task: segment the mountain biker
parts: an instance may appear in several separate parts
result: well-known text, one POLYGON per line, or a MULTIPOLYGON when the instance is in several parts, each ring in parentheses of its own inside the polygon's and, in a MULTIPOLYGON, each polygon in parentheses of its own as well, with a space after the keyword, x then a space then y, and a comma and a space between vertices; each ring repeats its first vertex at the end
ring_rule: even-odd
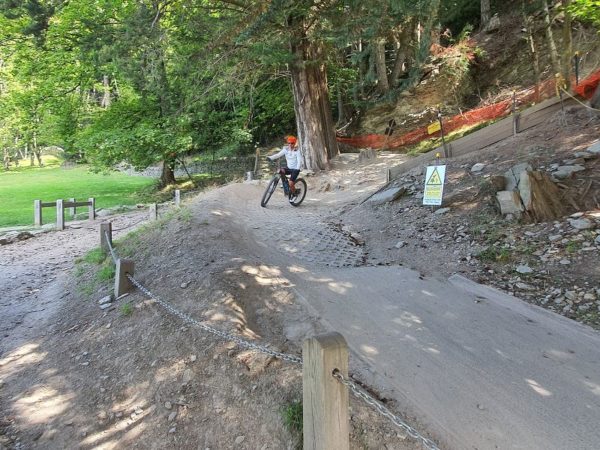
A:
POLYGON ((296 194, 295 182, 300 172, 302 163, 302 154, 299 148, 297 138, 291 135, 285 138, 286 145, 277 153, 266 157, 270 160, 273 161, 283 156, 286 158, 287 168, 280 168, 280 174, 290 175, 290 182, 289 180, 290 192, 292 195, 296 194))

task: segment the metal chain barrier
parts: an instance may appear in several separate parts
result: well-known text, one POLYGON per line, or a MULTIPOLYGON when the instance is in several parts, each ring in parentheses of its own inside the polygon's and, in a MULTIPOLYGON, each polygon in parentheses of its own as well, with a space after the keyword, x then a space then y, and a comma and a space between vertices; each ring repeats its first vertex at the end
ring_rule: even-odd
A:
POLYGON ((439 450, 435 443, 429 439, 422 436, 413 428, 401 419, 395 415, 387 408, 369 394, 361 387, 352 380, 343 376, 336 368, 332 374, 333 377, 350 389, 355 396, 362 399, 376 410, 382 415, 387 418, 398 427, 402 429, 412 438, 419 441, 429 450, 439 450))
MULTIPOLYGON (((177 309, 169 303, 161 299, 146 288, 130 274, 125 274, 132 284, 144 294, 155 301, 171 314, 179 318, 186 323, 193 325, 203 330, 219 337, 224 340, 232 341, 241 347, 257 351, 282 360, 298 364, 302 364, 302 358, 296 356, 275 351, 263 346, 252 343, 232 334, 213 328, 202 323, 177 309)), ((429 450, 439 450, 435 443, 429 439, 422 436, 413 428, 391 412, 390 410, 370 395, 354 381, 345 377, 336 369, 331 375, 352 391, 355 396, 362 399, 382 415, 390 420, 395 425, 402 429, 412 438, 419 441, 429 450)), ((109 249, 114 263, 116 264, 118 258, 109 238, 108 233, 105 233, 109 249)))
POLYGON ((118 257, 114 248, 112 244, 112 242, 109 236, 108 232, 105 232, 105 239, 110 251, 111 258, 114 264, 116 265, 118 258, 118 257))
POLYGON ((170 313, 179 318, 185 322, 198 327, 203 330, 213 334, 225 340, 233 341, 239 346, 257 351, 289 362, 301 364, 303 360, 299 357, 283 353, 272 350, 266 347, 249 342, 239 337, 216 329, 203 324, 178 310, 170 304, 162 300, 147 289, 132 276, 126 273, 127 278, 142 292, 147 296, 154 300, 170 313))
POLYGON ((110 253, 114 264, 116 265, 118 259, 110 238, 108 232, 105 232, 105 239, 109 248, 110 253))
POLYGON ((113 232, 118 231, 122 231, 133 227, 146 220, 147 219, 143 218, 133 223, 120 228, 113 228, 112 230, 113 232))

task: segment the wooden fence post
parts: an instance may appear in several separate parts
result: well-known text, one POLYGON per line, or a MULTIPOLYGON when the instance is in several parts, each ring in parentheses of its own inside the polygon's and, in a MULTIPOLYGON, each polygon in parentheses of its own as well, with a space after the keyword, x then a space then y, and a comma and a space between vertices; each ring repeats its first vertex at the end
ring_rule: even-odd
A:
POLYGON ((180 190, 175 190, 175 205, 176 207, 180 207, 180 203, 181 199, 180 190))
POLYGON ((112 222, 105 222, 100 224, 100 245, 102 250, 105 254, 109 254, 110 252, 109 242, 112 247, 112 222), (108 234, 108 239, 107 237, 108 234))
POLYGON ((118 298, 125 293, 132 291, 136 288, 127 277, 126 274, 133 276, 134 274, 134 261, 129 259, 118 259, 116 263, 115 276, 114 294, 115 298, 118 298))
MULTIPOLYGON (((69 208, 69 212, 72 219, 76 214, 76 206, 74 205, 69 208)), ((74 204, 76 201, 76 199, 74 198, 70 198, 69 201, 70 202, 74 204)))
POLYGON ((88 201, 88 206, 89 220, 95 220, 96 215, 95 214, 95 198, 89 198, 88 201))
POLYGON ((62 199, 58 199, 56 202, 56 226, 57 230, 64 230, 65 228, 64 208, 62 199))
POLYGON ((304 450, 349 450, 349 415, 348 411, 349 403, 347 388, 331 375, 334 369, 338 369, 343 376, 347 377, 348 369, 348 346, 342 335, 338 333, 329 333, 305 340, 303 344, 303 432, 304 450))
POLYGON ((34 222, 35 226, 42 226, 42 209, 41 200, 34 200, 34 222))
POLYGON ((155 203, 153 203, 149 205, 149 220, 154 221, 155 221, 158 219, 157 204, 155 203))

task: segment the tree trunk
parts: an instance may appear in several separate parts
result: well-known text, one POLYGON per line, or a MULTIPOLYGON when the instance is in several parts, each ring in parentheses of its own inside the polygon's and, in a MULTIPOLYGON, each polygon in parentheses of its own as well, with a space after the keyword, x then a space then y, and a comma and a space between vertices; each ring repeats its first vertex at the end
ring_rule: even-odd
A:
POLYGON ((37 143, 37 135, 34 131, 33 136, 33 142, 32 151, 33 155, 37 158, 39 167, 43 167, 43 165, 41 157, 41 150, 39 150, 37 143))
POLYGON ((571 29, 572 25, 571 16, 568 9, 570 4, 570 0, 562 0, 562 4, 564 11, 563 38, 562 68, 566 86, 565 89, 569 90, 571 79, 571 71, 573 50, 572 45, 572 36, 571 29))
POLYGON ((560 64, 556 44, 553 36, 552 27, 552 21, 550 15, 548 4, 547 0, 542 0, 543 7, 546 36, 548 44, 553 70, 555 74, 560 74, 561 72, 560 64))
POLYGON ((3 164, 4 170, 8 171, 10 167, 10 155, 9 150, 6 146, 3 150, 3 164))
POLYGON ((101 107, 106 109, 106 108, 110 107, 111 103, 111 98, 110 87, 109 78, 106 74, 103 77, 103 88, 104 92, 103 97, 101 103, 101 107))
POLYGON ((491 19, 491 15, 490 0, 481 0, 480 5, 481 19, 481 23, 480 27, 481 29, 485 29, 491 19))
POLYGON ((162 171, 160 179, 160 187, 164 188, 169 185, 175 184, 176 180, 175 181, 174 166, 174 160, 164 160, 162 164, 162 171))
MULTIPOLYGON (((365 98, 365 81, 368 70, 368 55, 361 55, 359 62, 359 75, 360 97, 354 100, 361 100, 365 98)), ((364 49, 363 45, 362 40, 359 40, 357 47, 357 52, 361 54, 364 49)))
POLYGON ((381 93, 385 94, 389 92, 389 88, 387 70, 386 62, 385 57, 385 39, 381 38, 378 38, 373 45, 373 49, 372 49, 374 56, 376 73, 378 82, 378 88, 381 93))
POLYGON ((533 61, 533 65, 535 81, 535 101, 539 101, 540 68, 539 63, 539 58, 538 53, 536 49, 533 31, 533 27, 531 21, 527 16, 525 5, 525 1, 523 0, 522 5, 522 13, 523 17, 524 25, 527 31, 529 45, 533 61))
POLYGON ((389 79, 389 84, 391 88, 397 87, 400 76, 406 72, 407 55, 408 53, 406 49, 409 47, 409 41, 413 31, 414 24, 411 23, 404 28, 400 34, 399 38, 396 41, 396 49, 394 65, 392 72, 389 79))
POLYGON ((316 44, 307 42, 305 35, 291 43, 291 50, 294 60, 290 67, 294 100, 294 106, 299 140, 304 159, 305 169, 316 171, 325 169, 328 158, 337 155, 339 151, 337 145, 329 100, 324 64, 317 60, 321 52, 316 44))
POLYGON ((337 103, 338 115, 337 126, 341 126, 346 123, 350 119, 350 115, 346 106, 345 98, 341 88, 338 84, 337 89, 337 103))

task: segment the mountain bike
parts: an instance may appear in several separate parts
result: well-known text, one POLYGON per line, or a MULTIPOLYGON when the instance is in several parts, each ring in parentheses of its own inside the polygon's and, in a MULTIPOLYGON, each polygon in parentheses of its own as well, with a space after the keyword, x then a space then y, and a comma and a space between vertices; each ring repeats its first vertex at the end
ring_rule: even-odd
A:
POLYGON ((307 184, 303 178, 298 178, 295 182, 295 189, 294 193, 290 193, 290 187, 288 178, 281 170, 280 164, 276 163, 276 170, 274 174, 266 188, 261 200, 261 206, 265 207, 276 189, 280 180, 282 184, 284 195, 288 198, 290 205, 297 207, 302 203, 306 195, 307 189, 307 184))

